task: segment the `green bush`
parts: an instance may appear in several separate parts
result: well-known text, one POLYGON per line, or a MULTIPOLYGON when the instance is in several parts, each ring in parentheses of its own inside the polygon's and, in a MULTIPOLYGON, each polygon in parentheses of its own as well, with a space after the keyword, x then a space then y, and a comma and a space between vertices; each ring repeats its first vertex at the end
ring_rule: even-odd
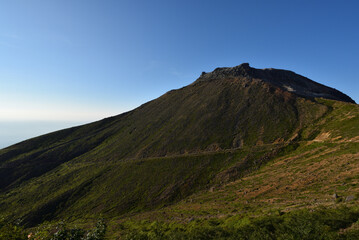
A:
POLYGON ((27 235, 23 228, 15 224, 4 222, 6 221, 1 220, 0 223, 0 240, 22 240, 27 239, 27 235))
POLYGON ((35 233, 31 234, 31 239, 35 240, 103 240, 105 236, 106 230, 106 225, 102 219, 99 220, 94 228, 88 231, 82 229, 76 228, 69 228, 66 224, 62 222, 55 226, 51 224, 44 224, 36 229, 35 233))

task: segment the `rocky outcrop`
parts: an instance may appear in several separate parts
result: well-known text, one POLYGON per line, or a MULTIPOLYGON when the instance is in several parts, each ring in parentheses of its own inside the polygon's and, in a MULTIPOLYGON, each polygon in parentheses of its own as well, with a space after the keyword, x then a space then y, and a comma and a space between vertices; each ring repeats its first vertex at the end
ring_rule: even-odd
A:
POLYGON ((209 81, 217 79, 233 78, 240 78, 252 80, 254 79, 269 83, 275 87, 279 87, 285 91, 290 92, 302 97, 311 98, 323 98, 347 102, 355 103, 355 101, 343 93, 337 90, 318 83, 291 71, 270 68, 262 69, 251 68, 248 63, 244 63, 235 67, 229 67, 217 68, 213 71, 209 73, 203 72, 199 78, 197 79, 195 83, 205 81, 209 81))

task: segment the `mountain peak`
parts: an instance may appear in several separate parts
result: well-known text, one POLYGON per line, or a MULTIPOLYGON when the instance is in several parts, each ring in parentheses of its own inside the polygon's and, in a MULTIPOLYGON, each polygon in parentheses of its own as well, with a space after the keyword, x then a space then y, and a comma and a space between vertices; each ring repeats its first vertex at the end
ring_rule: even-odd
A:
POLYGON ((195 81, 195 83, 215 80, 233 78, 243 78, 251 80, 254 79, 263 81, 275 87, 278 87, 285 91, 293 93, 301 97, 310 98, 323 98, 347 102, 355 103, 355 101, 343 93, 333 88, 323 85, 291 71, 272 68, 258 69, 250 67, 249 63, 243 63, 234 67, 223 67, 217 68, 213 71, 208 73, 202 72, 201 76, 195 81))
POLYGON ((243 63, 239 65, 234 67, 220 67, 216 68, 214 71, 208 73, 204 72, 203 72, 198 80, 200 81, 205 80, 222 78, 231 76, 234 77, 238 77, 243 76, 241 77, 246 77, 250 76, 251 70, 254 69, 250 67, 249 63, 243 63))

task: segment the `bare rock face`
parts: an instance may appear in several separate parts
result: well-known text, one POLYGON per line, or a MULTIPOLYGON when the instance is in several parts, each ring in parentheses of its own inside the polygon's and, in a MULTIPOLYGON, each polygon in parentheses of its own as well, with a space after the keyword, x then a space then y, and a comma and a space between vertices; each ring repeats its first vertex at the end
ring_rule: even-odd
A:
POLYGON ((217 79, 234 78, 232 77, 253 80, 258 80, 269 83, 274 86, 282 89, 285 91, 290 92, 302 97, 311 98, 323 98, 347 102, 355 103, 355 101, 343 93, 337 90, 318 83, 291 71, 270 68, 262 69, 251 68, 248 63, 244 63, 235 67, 229 67, 217 68, 212 72, 208 73, 202 72, 201 76, 195 82, 209 81, 217 79))

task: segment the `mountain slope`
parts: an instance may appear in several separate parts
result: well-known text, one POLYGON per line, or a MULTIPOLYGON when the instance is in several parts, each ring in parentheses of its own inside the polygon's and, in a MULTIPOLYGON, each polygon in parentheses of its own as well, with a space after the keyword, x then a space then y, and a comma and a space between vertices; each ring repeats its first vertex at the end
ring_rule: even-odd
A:
MULTIPOLYGON (((30 226, 50 219, 93 217, 101 213, 111 217, 153 209, 178 202, 190 195, 214 185, 222 185, 247 175, 278 156, 296 148, 299 141, 310 140, 337 121, 329 121, 321 125, 317 124, 334 112, 332 103, 316 100, 315 96, 342 101, 342 109, 355 107, 352 99, 336 90, 324 86, 289 71, 270 69, 261 70, 252 68, 246 63, 236 67, 217 69, 211 73, 205 73, 191 85, 168 93, 129 112, 93 123, 52 133, 22 142, 0 151, 0 211, 8 218, 20 218, 30 226)), ((348 129, 340 129, 341 124, 337 130, 339 135, 343 133, 349 134, 348 129)))
MULTIPOLYGON (((212 184, 210 190, 201 191, 190 196, 182 201, 167 208, 138 215, 138 219, 160 219, 167 220, 175 217, 187 220, 194 217, 211 218, 230 216, 234 213, 244 214, 248 213, 263 214, 277 210, 286 211, 301 208, 314 208, 318 206, 336 206, 340 205, 357 206, 359 199, 359 116, 359 106, 336 101, 318 100, 332 109, 316 122, 303 129, 301 140, 293 142, 294 147, 274 156, 271 161, 256 171, 252 172, 241 178, 225 184, 212 184), (166 211, 166 215, 161 214, 166 211)), ((221 174, 221 179, 225 175, 221 174)))

